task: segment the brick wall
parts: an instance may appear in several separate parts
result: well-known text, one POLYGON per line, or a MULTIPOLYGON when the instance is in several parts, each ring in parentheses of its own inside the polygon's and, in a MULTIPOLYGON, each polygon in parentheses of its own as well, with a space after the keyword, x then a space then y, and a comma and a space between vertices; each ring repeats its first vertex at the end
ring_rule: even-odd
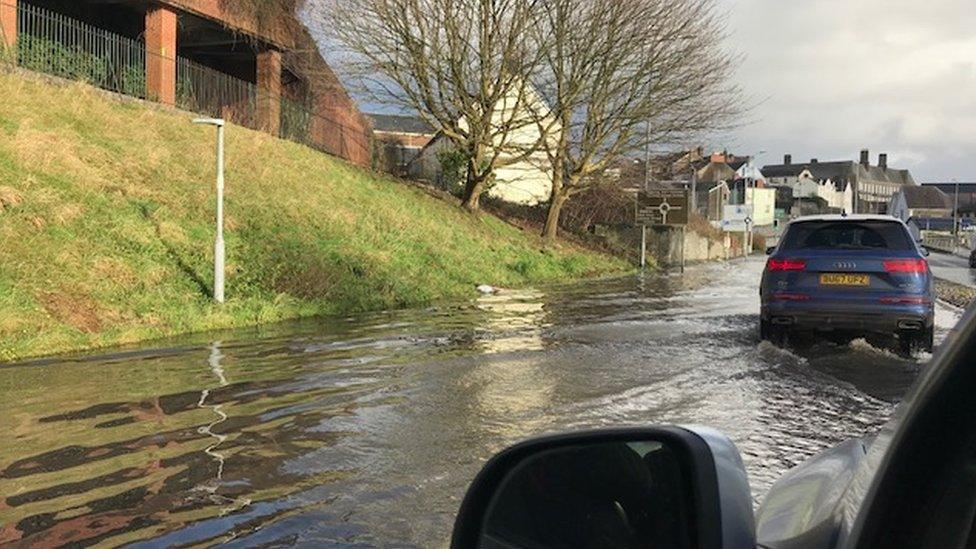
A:
POLYGON ((283 50, 282 65, 307 83, 314 115, 311 125, 311 145, 327 150, 356 164, 370 166, 372 159, 372 129, 366 117, 362 115, 338 78, 319 53, 318 45, 301 22, 295 16, 259 16, 240 8, 239 0, 160 0, 165 4, 219 22, 225 26, 245 32, 283 50))
POLYGON ((220 22, 231 28, 237 29, 283 48, 292 48, 295 44, 295 36, 301 25, 295 17, 261 17, 256 14, 246 12, 239 7, 240 2, 233 2, 229 0, 159 0, 160 3, 172 6, 203 17, 220 22))

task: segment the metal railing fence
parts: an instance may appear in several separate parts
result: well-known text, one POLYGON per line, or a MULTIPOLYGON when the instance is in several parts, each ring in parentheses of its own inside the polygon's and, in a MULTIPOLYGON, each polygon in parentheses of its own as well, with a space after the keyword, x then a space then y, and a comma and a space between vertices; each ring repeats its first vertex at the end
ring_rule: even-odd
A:
POLYGON ((17 10, 17 42, 15 50, 16 60, 21 67, 65 78, 85 81, 95 86, 140 98, 146 98, 146 49, 144 43, 111 33, 88 24, 27 4, 20 3, 17 10))
MULTIPOLYGON (((97 87, 137 98, 154 100, 147 85, 147 54, 150 62, 174 62, 176 67, 176 83, 175 106, 195 113, 224 118, 231 122, 254 129, 266 130, 268 113, 278 112, 279 136, 340 157, 369 159, 372 155, 372 144, 363 131, 316 110, 311 99, 297 100, 281 96, 279 108, 272 110, 268 92, 249 82, 180 56, 174 58, 148 54, 144 41, 125 37, 34 5, 18 2, 16 40, 13 49, 4 46, 9 30, 0 27, 0 61, 15 63, 23 68, 68 79, 83 81, 97 87)), ((13 7, 0 0, 0 7, 13 7)))

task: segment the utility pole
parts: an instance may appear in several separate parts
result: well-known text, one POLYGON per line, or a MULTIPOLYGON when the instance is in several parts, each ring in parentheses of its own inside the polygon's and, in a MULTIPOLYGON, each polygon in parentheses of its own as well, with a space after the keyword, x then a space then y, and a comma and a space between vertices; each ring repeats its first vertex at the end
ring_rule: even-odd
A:
MULTIPOLYGON (((645 143, 644 176, 644 191, 648 191, 651 175, 650 169, 651 159, 651 123, 649 119, 646 123, 645 143)), ((646 265, 646 243, 647 239, 646 224, 642 222, 641 227, 641 239, 640 266, 643 271, 646 265)))
POLYGON ((224 137, 225 121, 221 119, 196 119, 192 122, 196 124, 216 126, 217 130, 217 168, 216 191, 216 234, 214 246, 214 285, 213 296, 215 301, 221 304, 225 302, 225 248, 223 230, 223 205, 224 183, 224 137))
MULTIPOLYGON (((746 185, 745 191, 744 204, 749 207, 751 201, 754 208, 755 202, 755 185, 756 181, 754 175, 755 169, 753 165, 753 160, 767 152, 761 149, 755 156, 749 156, 745 167, 747 172, 745 181, 746 185), (749 190, 751 186, 754 192, 750 195, 749 190)), ((750 255, 752 251, 753 241, 753 228, 752 223, 747 223, 747 245, 746 256, 750 255)), ((753 210, 749 215, 754 220, 756 212, 753 210)))
POLYGON ((958 237, 959 231, 959 192, 960 188, 958 180, 955 180, 954 205, 954 221, 953 234, 958 237))

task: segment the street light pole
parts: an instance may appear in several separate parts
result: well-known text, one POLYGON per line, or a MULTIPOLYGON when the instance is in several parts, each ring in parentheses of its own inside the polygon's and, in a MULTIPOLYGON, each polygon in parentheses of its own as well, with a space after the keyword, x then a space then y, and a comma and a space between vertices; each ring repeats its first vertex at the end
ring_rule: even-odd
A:
POLYGON ((210 125, 217 127, 217 168, 216 191, 216 234, 214 246, 214 283, 213 298, 218 303, 225 303, 225 248, 223 230, 223 206, 224 184, 224 137, 225 121, 221 119, 194 119, 193 124, 210 125))

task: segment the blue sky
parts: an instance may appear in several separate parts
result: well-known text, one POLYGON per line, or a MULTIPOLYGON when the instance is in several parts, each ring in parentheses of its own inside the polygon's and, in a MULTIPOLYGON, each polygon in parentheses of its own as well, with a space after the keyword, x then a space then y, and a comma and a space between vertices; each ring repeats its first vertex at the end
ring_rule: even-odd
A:
MULTIPOLYGON (((750 154, 766 151, 758 160, 759 164, 780 163, 784 154, 792 154, 795 161, 856 159, 861 148, 870 148, 873 163, 879 153, 888 153, 890 166, 911 169, 917 181, 976 181, 976 4, 968 0, 716 0, 728 24, 728 48, 744 56, 735 76, 754 109, 744 117, 742 126, 729 134, 712 136, 706 143, 708 147, 750 154)), ((327 0, 310 0, 307 13, 313 14, 327 0)), ((314 27, 314 14, 305 18, 314 27)), ((364 110, 375 110, 377 106, 363 105, 364 110)))

